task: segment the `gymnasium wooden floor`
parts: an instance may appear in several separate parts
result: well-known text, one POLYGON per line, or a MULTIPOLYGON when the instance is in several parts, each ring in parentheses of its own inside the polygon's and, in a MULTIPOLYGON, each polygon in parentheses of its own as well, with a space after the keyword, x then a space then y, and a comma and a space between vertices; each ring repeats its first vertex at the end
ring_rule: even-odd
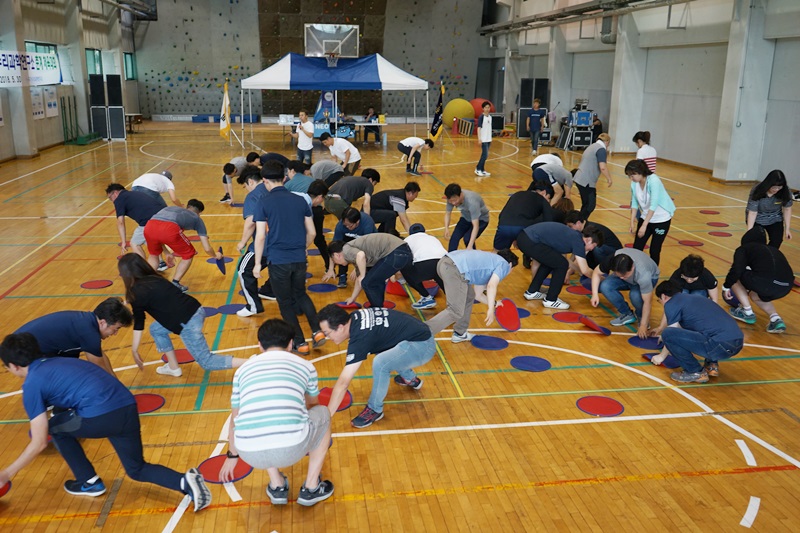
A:
MULTIPOLYGON (((13 480, 13 490, 0 500, 0 527, 5 531, 446 531, 733 530, 749 526, 762 531, 796 531, 800 525, 800 336, 800 295, 796 289, 777 305, 789 328, 785 335, 767 335, 763 313, 753 327, 743 324, 746 346, 740 354, 721 365, 722 375, 705 385, 674 386, 667 369, 650 365, 629 342, 633 328, 615 328, 610 338, 551 319, 551 311, 521 297, 531 278, 520 266, 501 284, 500 292, 531 312, 516 334, 483 326, 485 307, 476 304, 471 330, 508 339, 510 347, 498 352, 449 343, 449 330, 440 335, 441 352, 419 372, 426 384, 419 392, 391 386, 383 421, 362 431, 351 428, 349 420, 361 410, 372 386, 369 363, 350 387, 356 403, 333 420, 334 442, 322 473, 336 484, 333 498, 306 510, 295 503, 274 509, 264 494, 267 474, 258 470, 228 490, 213 484, 213 505, 202 513, 181 512, 179 494, 129 480, 107 441, 84 441, 84 447, 111 491, 97 500, 70 496, 60 488, 71 473, 52 446, 13 480), (615 417, 593 417, 577 409, 576 400, 593 394, 621 401, 625 412, 615 417), (509 365, 511 357, 531 354, 550 360, 552 369, 539 373, 518 372, 509 365)), ((241 234, 241 210, 219 204, 221 165, 242 152, 220 139, 216 125, 146 123, 144 131, 123 142, 52 148, 35 159, 0 164, 0 314, 4 336, 34 317, 61 309, 90 310, 106 296, 123 294, 116 271, 117 237, 112 207, 103 190, 113 180, 127 185, 143 172, 171 170, 179 198, 204 200, 212 244, 232 252, 241 234), (82 281, 113 279, 111 288, 81 290, 82 281)), ((154 392, 167 398, 163 409, 141 417, 146 458, 182 471, 223 450, 232 372, 205 373, 192 363, 179 379, 155 374, 159 356, 146 333, 144 372, 132 367, 130 328, 103 343, 121 379, 135 393, 154 392)), ((720 185, 709 180, 709 174, 660 160, 657 168, 678 207, 662 256, 662 277, 668 276, 687 253, 701 253, 711 271, 722 280, 744 227, 744 202, 750 187, 720 185), (711 237, 708 222, 724 222, 731 237, 711 237), (701 241, 702 247, 681 246, 679 240, 701 241), (719 215, 701 215, 700 208, 718 211, 719 215)), ((476 141, 444 135, 423 160, 422 191, 409 216, 442 236, 444 186, 452 181, 482 193, 494 217, 478 247, 490 250, 498 213, 511 192, 530 183, 530 144, 514 138, 495 138, 487 168, 492 177, 477 180, 473 172, 480 150, 476 141)), ((248 319, 223 314, 207 318, 205 332, 213 350, 244 355, 255 354, 256 330, 264 318, 278 316, 276 303, 267 303, 266 314, 248 319)), ((0 374, 0 433, 3 444, 2 467, 14 459, 27 443, 28 426, 15 376, 0 374)), ((601 185, 594 219, 613 228, 624 242, 633 242, 628 227, 629 181, 621 171, 631 154, 612 155, 613 188, 601 185)), ((204 306, 243 302, 231 268, 223 278, 202 254, 183 280, 204 306)), ((379 189, 402 186, 407 178, 394 145, 412 128, 390 128, 388 147, 365 146, 362 166, 378 168, 383 177, 379 189)), ((324 385, 331 386, 343 365, 343 349, 330 343, 311 354, 324 385)), ((257 126, 253 143, 262 150, 294 153, 275 127, 257 126)), ((561 297, 605 326, 612 315, 608 303, 592 309, 588 297, 564 293, 561 297)), ((287 469, 293 498, 303 480, 306 463, 287 469)), ((781 247, 795 268, 800 269, 797 239, 781 247)), ((344 291, 313 295, 318 306, 343 299, 344 291)), ((311 282, 318 281, 324 268, 319 257, 310 257, 311 282)), ((565 153, 565 167, 577 166, 580 153, 565 153)), ((390 297, 402 311, 412 312, 407 298, 390 297)), ((653 326, 662 315, 661 305, 654 303, 653 326)), ((315 160, 328 155, 316 148, 315 160)))

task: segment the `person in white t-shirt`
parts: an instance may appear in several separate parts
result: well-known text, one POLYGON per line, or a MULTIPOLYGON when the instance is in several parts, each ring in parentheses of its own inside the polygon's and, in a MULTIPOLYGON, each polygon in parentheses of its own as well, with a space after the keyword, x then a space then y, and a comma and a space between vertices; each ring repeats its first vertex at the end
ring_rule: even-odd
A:
POLYGON ((638 147, 636 157, 638 159, 644 160, 648 167, 651 173, 655 173, 656 170, 657 154, 656 150, 650 145, 650 139, 651 135, 649 131, 638 131, 634 136, 632 140, 638 147))
POLYGON ((475 174, 482 177, 487 177, 491 175, 489 172, 486 172, 484 166, 487 159, 492 138, 492 119, 490 115, 491 103, 485 100, 482 105, 483 114, 476 120, 477 130, 477 135, 478 141, 481 147, 481 156, 475 170, 475 174))
POLYGON ((421 151, 434 148, 434 141, 430 139, 424 140, 417 137, 409 137, 400 141, 397 146, 398 150, 406 156, 406 173, 418 176, 422 175, 418 172, 418 168, 421 158, 421 151))
POLYGON ((335 160, 340 161, 344 171, 344 175, 354 175, 355 171, 359 168, 361 159, 360 153, 354 145, 345 139, 333 137, 328 133, 321 133, 320 140, 324 146, 328 147, 332 156, 335 160))
POLYGON ((145 173, 135 180, 132 184, 131 190, 134 191, 144 192, 157 201, 163 208, 168 206, 162 197, 162 193, 167 192, 172 200, 173 204, 179 207, 183 207, 183 205, 177 197, 172 179, 172 173, 166 170, 158 174, 154 173, 145 173))
POLYGON ((296 131, 290 134, 293 138, 297 139, 297 160, 298 160, 310 166, 312 162, 313 139, 314 133, 314 123, 308 119, 307 110, 301 109, 298 114, 300 122, 297 126, 296 131))
MULTIPOLYGON (((409 229, 409 235, 405 240, 411 249, 413 257, 413 267, 406 276, 406 281, 410 284, 417 282, 421 283, 433 279, 442 290, 444 285, 437 271, 438 262, 447 253, 444 247, 436 237, 425 233, 425 227, 420 223, 414 223, 409 229)), ((429 309, 437 306, 433 296, 427 296, 412 304, 413 309, 429 309)))
POLYGON ((286 505, 289 498, 289 481, 279 469, 293 466, 308 454, 309 459, 307 475, 297 498, 299 505, 310 506, 333 495, 334 487, 330 481, 321 479, 320 473, 329 447, 331 418, 328 408, 319 404, 318 374, 311 362, 290 353, 294 335, 293 327, 281 319, 271 319, 264 322, 258 330, 259 347, 265 351, 248 359, 234 374, 231 401, 232 410, 227 457, 219 473, 220 480, 227 482, 233 480, 235 468, 240 458, 255 468, 267 470, 270 481, 266 491, 272 505, 286 505))

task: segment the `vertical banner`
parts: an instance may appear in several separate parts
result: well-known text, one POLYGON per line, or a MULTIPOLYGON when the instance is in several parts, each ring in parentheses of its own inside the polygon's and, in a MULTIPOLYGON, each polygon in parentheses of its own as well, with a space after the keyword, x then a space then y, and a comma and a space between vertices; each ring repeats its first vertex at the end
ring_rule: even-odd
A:
POLYGON ((230 119, 230 103, 228 89, 228 82, 226 81, 224 85, 224 92, 222 106, 220 114, 220 135, 224 138, 229 139, 231 126, 230 119))
POLYGON ((57 98, 57 92, 55 87, 48 86, 44 88, 45 110, 45 117, 54 117, 59 115, 58 105, 57 98))
POLYGON ((443 96, 445 92, 445 88, 443 84, 440 87, 440 93, 429 133, 429 139, 436 141, 441 133, 441 128, 443 120, 443 96))
POLYGON ((43 95, 42 89, 38 87, 32 87, 28 90, 30 90, 32 106, 32 116, 34 120, 40 120, 45 118, 43 95))

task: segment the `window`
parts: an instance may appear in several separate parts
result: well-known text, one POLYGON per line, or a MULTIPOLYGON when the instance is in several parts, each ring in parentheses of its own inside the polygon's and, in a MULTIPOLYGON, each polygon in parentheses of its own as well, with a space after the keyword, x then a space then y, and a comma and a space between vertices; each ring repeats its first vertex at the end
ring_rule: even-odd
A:
POLYGON ((124 53, 124 66, 125 80, 137 80, 137 71, 135 57, 134 53, 124 53))
POLYGON ((103 70, 101 54, 100 50, 87 48, 85 51, 88 75, 96 74, 101 75, 103 74, 103 70))
POLYGON ((56 45, 34 42, 29 41, 25 41, 26 52, 32 53, 53 54, 57 54, 57 49, 56 45))

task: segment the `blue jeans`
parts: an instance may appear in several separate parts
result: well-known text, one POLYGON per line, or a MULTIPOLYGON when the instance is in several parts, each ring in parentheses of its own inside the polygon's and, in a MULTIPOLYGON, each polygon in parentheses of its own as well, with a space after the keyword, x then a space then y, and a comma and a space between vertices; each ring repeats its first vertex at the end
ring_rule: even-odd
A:
POLYGON ((683 289, 681 292, 684 294, 698 295, 701 296, 708 298, 709 297, 708 292, 706 289, 699 289, 693 290, 687 289, 683 289))
POLYGON ((436 350, 433 334, 430 339, 423 341, 402 341, 394 347, 376 355, 373 361, 373 385, 367 406, 377 412, 383 412, 383 404, 390 383, 391 371, 397 371, 404 380, 411 381, 415 379, 416 375, 413 368, 424 364, 431 360, 436 350))
MULTIPOLYGON (((204 309, 200 307, 186 324, 181 324, 183 329, 179 335, 186 348, 198 364, 205 370, 211 371, 231 369, 233 356, 214 355, 210 350, 202 330, 205 317, 204 309)), ((171 332, 155 320, 150 327, 150 332, 155 342, 158 352, 163 353, 174 349, 170 336, 171 332)))
POLYGON ((129 405, 96 417, 79 419, 66 422, 73 411, 67 411, 53 416, 49 422, 50 430, 54 444, 66 462, 78 482, 83 483, 94 477, 96 472, 92 464, 88 459, 78 439, 95 439, 108 438, 129 477, 136 481, 151 483, 183 493, 181 486, 183 474, 160 465, 147 463, 144 459, 140 430, 140 423, 136 403, 129 405))
POLYGON ((510 248, 513 243, 521 232, 525 229, 525 226, 498 225, 495 235, 493 244, 494 250, 500 250, 510 248))
POLYGON ((531 130, 530 133, 532 149, 533 151, 537 151, 538 149, 538 145, 541 132, 541 128, 536 128, 535 130, 531 130))
POLYGON ((161 194, 153 190, 140 186, 135 186, 130 189, 133 191, 142 192, 146 194, 158 202, 162 209, 167 207, 167 205, 161 194))
POLYGON ((403 244, 375 263, 366 274, 361 284, 364 291, 371 306, 378 307, 382 307, 384 303, 386 284, 386 280, 399 270, 405 276, 409 268, 413 268, 413 255, 409 246, 405 242, 403 244))
MULTIPOLYGON (((631 284, 612 273, 600 283, 600 291, 605 297, 616 309, 620 315, 630 314, 631 310, 620 291, 630 291, 630 297, 631 303, 634 307, 637 318, 641 318, 643 305, 643 300, 639 286, 631 284)), ((653 278, 652 283, 655 288, 658 282, 658 278, 653 278)))
POLYGON ((703 357, 710 362, 715 362, 732 357, 741 351, 743 344, 743 338, 721 342, 708 337, 701 333, 677 327, 667 327, 662 333, 661 337, 667 350, 672 354, 686 373, 697 373, 702 371, 703 367, 697 360, 694 355, 703 357))
POLYGON ((484 167, 487 157, 488 159, 489 150, 491 142, 481 142, 481 156, 477 165, 476 170, 480 171, 484 171, 484 167))
POLYGON ((313 149, 306 150, 302 150, 297 147, 296 152, 297 160, 302 162, 308 165, 312 165, 312 155, 313 149))
MULTIPOLYGON (((459 240, 463 239, 465 246, 468 245, 470 239, 473 226, 471 221, 465 220, 462 216, 457 223, 450 238, 448 246, 448 251, 453 251, 458 249, 459 240)), ((476 242, 477 244, 477 239, 484 231, 488 225, 488 221, 479 220, 479 225, 478 234, 476 237, 476 242)))

